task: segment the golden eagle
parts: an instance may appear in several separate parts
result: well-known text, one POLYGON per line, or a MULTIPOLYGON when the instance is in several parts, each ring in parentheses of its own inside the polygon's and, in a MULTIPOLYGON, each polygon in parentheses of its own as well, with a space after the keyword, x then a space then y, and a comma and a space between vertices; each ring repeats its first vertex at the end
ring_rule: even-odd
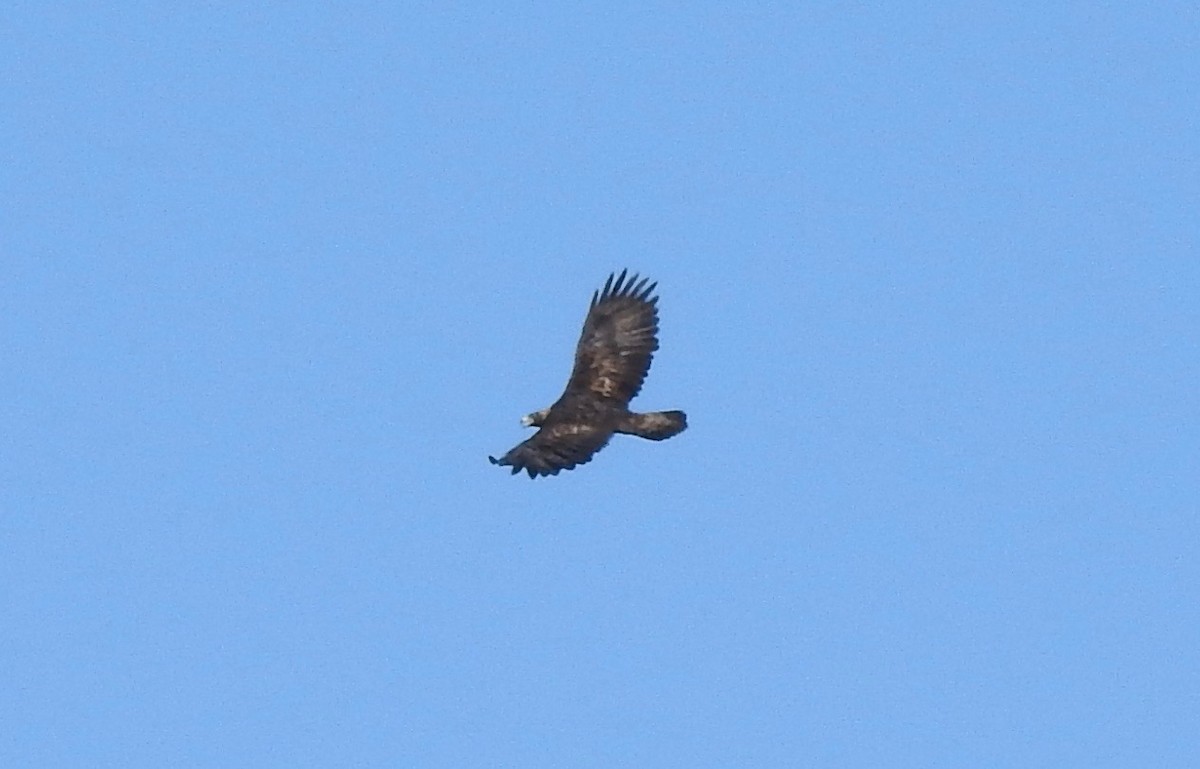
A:
POLYGON ((577 347, 573 371, 561 397, 553 405, 522 418, 522 425, 540 427, 537 433, 498 459, 488 456, 492 464, 512 467, 512 475, 526 469, 530 478, 555 474, 587 462, 618 432, 658 441, 674 436, 686 429, 686 414, 680 410, 634 414, 627 406, 640 390, 658 346, 657 297, 651 295, 657 284, 623 272, 610 275, 602 289, 594 293, 577 347))

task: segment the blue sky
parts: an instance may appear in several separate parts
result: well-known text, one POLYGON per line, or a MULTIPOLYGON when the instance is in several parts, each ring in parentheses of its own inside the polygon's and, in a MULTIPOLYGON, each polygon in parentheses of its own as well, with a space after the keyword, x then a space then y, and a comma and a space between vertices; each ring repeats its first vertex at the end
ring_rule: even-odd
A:
POLYGON ((0 765, 16 767, 638 766, 1193 767, 1200 758, 1200 409, 1200 66, 1200 16, 1192 4, 540 4, 191 4, 132 3, 10 7, 0 19, 0 350, 0 765), (522 440, 519 416, 552 402, 564 384, 588 298, 610 271, 628 266, 660 281, 663 344, 636 407, 687 409, 691 429, 661 445, 619 437, 589 465, 551 479, 512 477, 485 460, 522 440))

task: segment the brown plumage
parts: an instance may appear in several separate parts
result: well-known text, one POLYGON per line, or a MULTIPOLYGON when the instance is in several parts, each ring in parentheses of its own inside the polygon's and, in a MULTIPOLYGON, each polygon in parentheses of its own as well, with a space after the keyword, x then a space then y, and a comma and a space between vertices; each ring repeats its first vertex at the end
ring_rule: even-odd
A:
POLYGON ((531 478, 541 475, 553 475, 589 461, 618 432, 658 441, 671 437, 686 429, 686 414, 680 410, 640 414, 629 411, 628 404, 640 391, 658 346, 657 297, 651 295, 657 284, 623 272, 610 275, 602 290, 594 293, 577 348, 573 371, 562 396, 552 406, 524 417, 523 425, 540 427, 537 433, 498 459, 488 456, 493 465, 511 466, 513 475, 525 469, 531 478))

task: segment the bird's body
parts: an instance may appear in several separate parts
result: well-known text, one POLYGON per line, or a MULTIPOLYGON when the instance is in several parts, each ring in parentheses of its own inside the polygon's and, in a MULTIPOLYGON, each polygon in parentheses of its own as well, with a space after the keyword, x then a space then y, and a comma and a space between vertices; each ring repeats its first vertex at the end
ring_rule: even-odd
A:
POLYGON ((540 428, 536 434, 499 458, 488 457, 493 464, 511 466, 513 474, 525 469, 531 478, 541 475, 553 475, 589 461, 617 432, 655 440, 663 440, 687 429, 686 415, 681 410, 638 414, 630 411, 627 404, 640 390, 658 346, 657 297, 651 296, 656 285, 624 271, 609 276, 603 289, 594 294, 576 352, 575 365, 563 395, 550 407, 526 416, 522 424, 540 428))

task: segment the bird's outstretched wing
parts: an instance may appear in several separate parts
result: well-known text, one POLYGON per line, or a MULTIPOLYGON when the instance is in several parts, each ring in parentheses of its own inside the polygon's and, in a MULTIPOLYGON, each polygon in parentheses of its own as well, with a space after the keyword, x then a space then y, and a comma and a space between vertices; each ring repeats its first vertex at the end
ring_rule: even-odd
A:
POLYGON ((562 470, 569 470, 590 460, 594 454, 606 445, 612 435, 612 431, 593 424, 581 423, 557 423, 544 426, 529 439, 516 446, 499 459, 489 456, 491 464, 511 466, 513 475, 525 469, 531 478, 541 475, 555 475, 562 470))
POLYGON ((573 371, 566 387, 566 394, 582 395, 586 393, 627 404, 640 390, 652 362, 653 353, 658 349, 658 333, 657 299, 652 293, 657 284, 635 275, 627 278, 627 269, 618 274, 610 275, 603 288, 594 293, 577 347, 573 371))

